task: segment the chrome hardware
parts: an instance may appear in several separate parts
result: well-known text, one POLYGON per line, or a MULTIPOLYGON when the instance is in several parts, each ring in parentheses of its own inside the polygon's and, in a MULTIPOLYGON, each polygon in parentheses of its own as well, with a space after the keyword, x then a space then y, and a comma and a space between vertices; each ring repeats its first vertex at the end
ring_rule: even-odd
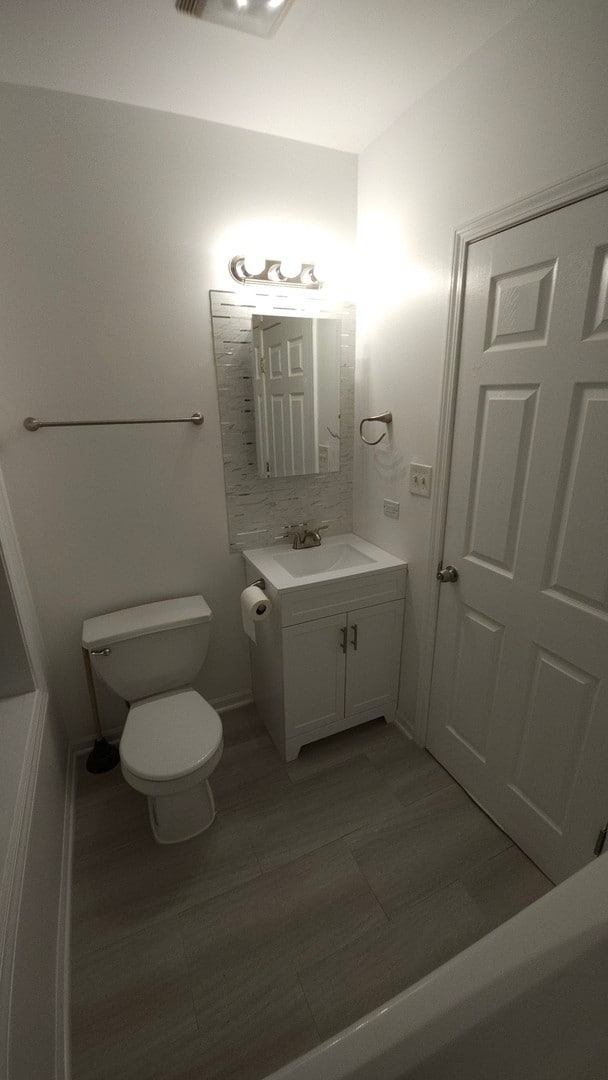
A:
POLYGON ((321 542, 320 532, 330 526, 324 524, 309 528, 308 523, 304 522, 297 525, 284 526, 285 532, 282 537, 286 539, 293 537, 293 542, 292 547, 297 550, 319 546, 321 542))
POLYGON ((363 427, 366 422, 378 422, 386 424, 388 427, 392 422, 392 413, 388 411, 381 414, 364 418, 360 421, 359 432, 360 436, 363 442, 371 446, 376 445, 384 439, 387 433, 385 431, 377 440, 367 440, 363 434, 363 427))
POLYGON ((599 856, 603 853, 607 835, 608 835, 608 824, 600 829, 596 842, 594 849, 595 856, 599 856))
POLYGON ((285 531, 283 535, 284 540, 293 538, 293 542, 292 547, 296 550, 302 548, 304 538, 308 531, 308 525, 307 521, 302 523, 282 526, 285 531))
POLYGON ((265 590, 266 586, 265 580, 264 578, 260 578, 251 582, 251 586, 258 586, 261 590, 265 590))
POLYGON ((453 583, 457 581, 459 577, 457 569, 453 566, 448 564, 444 569, 441 562, 439 564, 436 575, 437 580, 442 583, 453 583))
POLYGON ((320 532, 328 528, 328 524, 323 524, 307 530, 305 534, 301 546, 305 548, 320 546, 321 540, 320 532))
POLYGON ((353 635, 351 643, 355 651, 357 651, 358 645, 358 624, 353 624, 352 628, 353 632, 353 635))
POLYGON ((91 656, 99 656, 106 657, 111 655, 111 647, 106 647, 99 650, 91 650, 90 653, 91 656))
POLYGON ((345 655, 347 651, 347 626, 343 626, 340 631, 342 639, 341 644, 341 649, 345 655))
POLYGON ((103 426, 126 425, 181 423, 190 423, 200 427, 204 421, 203 415, 198 411, 188 417, 148 419, 89 420, 75 421, 46 421, 31 417, 27 417, 23 422, 23 426, 29 431, 33 432, 45 427, 103 426))

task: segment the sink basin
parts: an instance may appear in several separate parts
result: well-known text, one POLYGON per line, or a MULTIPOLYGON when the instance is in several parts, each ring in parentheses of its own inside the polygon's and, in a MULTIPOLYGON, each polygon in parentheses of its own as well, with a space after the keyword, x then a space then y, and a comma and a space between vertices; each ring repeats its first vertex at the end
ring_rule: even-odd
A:
POLYGON ((261 577, 274 592, 290 592, 312 585, 335 582, 345 579, 358 577, 384 570, 407 569, 404 562, 352 533, 333 536, 324 536, 320 546, 307 549, 294 550, 283 545, 275 545, 263 548, 249 549, 243 552, 248 568, 249 580, 261 577))
POLYGON ((331 571, 364 566, 374 562, 373 558, 348 543, 329 544, 307 549, 293 550, 275 555, 275 561, 293 577, 298 578, 331 571))

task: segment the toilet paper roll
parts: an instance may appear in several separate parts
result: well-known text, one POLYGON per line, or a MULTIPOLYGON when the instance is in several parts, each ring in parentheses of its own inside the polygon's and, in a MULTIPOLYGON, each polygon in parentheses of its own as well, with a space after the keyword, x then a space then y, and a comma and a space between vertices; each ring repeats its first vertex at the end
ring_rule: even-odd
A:
POLYGON ((249 585, 241 594, 241 612, 243 628, 245 632, 254 643, 256 642, 255 624, 267 618, 272 608, 271 601, 264 591, 256 585, 249 585))

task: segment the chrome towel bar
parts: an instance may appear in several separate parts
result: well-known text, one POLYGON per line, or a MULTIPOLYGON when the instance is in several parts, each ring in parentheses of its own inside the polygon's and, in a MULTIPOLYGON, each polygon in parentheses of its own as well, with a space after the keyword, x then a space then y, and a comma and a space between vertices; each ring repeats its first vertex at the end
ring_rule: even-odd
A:
POLYGON ((204 418, 200 412, 196 412, 187 417, 148 419, 89 420, 69 421, 47 421, 28 416, 23 422, 23 426, 29 431, 33 432, 45 427, 99 426, 118 425, 145 424, 188 423, 199 426, 203 424, 204 418))
POLYGON ((368 422, 378 422, 386 424, 388 427, 392 422, 392 413, 388 411, 381 414, 364 418, 361 421, 359 428, 359 433, 362 441, 368 445, 376 445, 386 437, 386 431, 377 440, 368 440, 363 434, 363 426, 368 422))

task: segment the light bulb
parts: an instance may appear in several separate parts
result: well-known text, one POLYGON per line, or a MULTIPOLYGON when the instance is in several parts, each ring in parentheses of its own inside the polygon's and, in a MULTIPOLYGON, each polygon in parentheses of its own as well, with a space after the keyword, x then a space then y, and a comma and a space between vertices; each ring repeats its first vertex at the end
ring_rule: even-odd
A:
POLYGON ((276 9, 280 7, 284 2, 284 0, 268 0, 267 5, 269 9, 276 9))
POLYGON ((302 262, 292 258, 286 258, 281 260, 280 267, 280 272, 283 278, 292 279, 298 277, 302 270, 302 262))
POLYGON ((265 258, 258 253, 253 253, 245 256, 243 263, 245 271, 249 276, 256 276, 260 274, 265 270, 266 264, 265 258))
POLYGON ((236 0, 238 9, 243 9, 247 7, 248 5, 248 0, 236 0))

